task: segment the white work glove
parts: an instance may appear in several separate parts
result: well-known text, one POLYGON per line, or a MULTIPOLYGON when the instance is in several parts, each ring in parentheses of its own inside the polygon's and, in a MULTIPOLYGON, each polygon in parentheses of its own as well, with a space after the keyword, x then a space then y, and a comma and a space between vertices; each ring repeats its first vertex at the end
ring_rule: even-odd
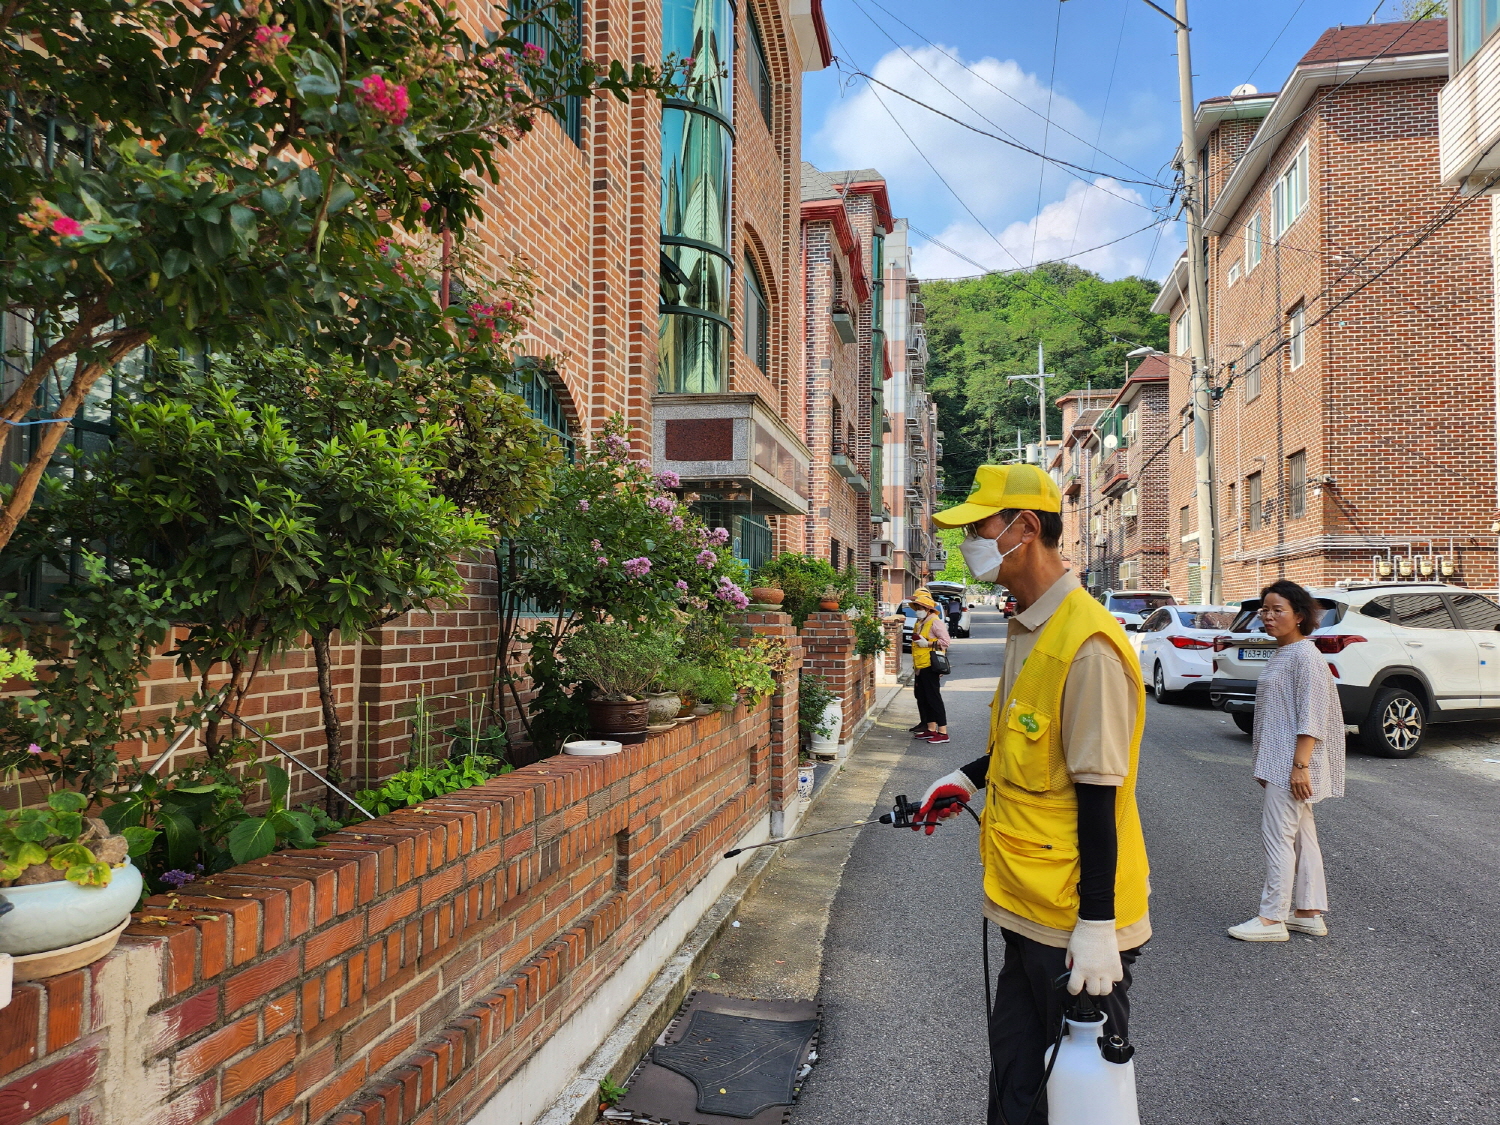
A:
POLYGON ((1071 970, 1068 985, 1069 994, 1076 995, 1085 988, 1091 996, 1103 996, 1112 992, 1113 984, 1123 978, 1123 969, 1117 941, 1115 920, 1085 920, 1079 919, 1071 934, 1067 948, 1067 965, 1071 970))
POLYGON ((967 804, 979 790, 960 769, 944 776, 932 783, 922 797, 914 830, 921 824, 925 824, 926 835, 932 835, 939 820, 947 817, 961 815, 960 805, 953 804, 937 810, 932 807, 937 800, 947 797, 955 797, 967 804))

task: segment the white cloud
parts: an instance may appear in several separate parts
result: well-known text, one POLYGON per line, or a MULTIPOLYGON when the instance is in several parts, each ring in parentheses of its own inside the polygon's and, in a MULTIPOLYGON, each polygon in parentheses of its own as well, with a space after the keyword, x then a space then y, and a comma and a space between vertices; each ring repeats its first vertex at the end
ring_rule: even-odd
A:
POLYGON ((1181 249, 1175 232, 1146 230, 1120 238, 1152 222, 1150 215, 1132 203, 1144 202, 1142 196, 1130 186, 1102 177, 1089 184, 1073 181, 1063 198, 1047 204, 1030 220, 1016 220, 997 233, 1000 245, 973 221, 955 221, 935 236, 937 243, 918 244, 913 256, 915 273, 920 277, 966 276, 979 272, 976 262, 989 269, 1008 269, 1054 260, 1065 260, 1109 278, 1131 275, 1163 276, 1181 249))
MULTIPOLYGON (((878 167, 889 183, 893 210, 965 254, 998 269, 1048 260, 1104 243, 1152 222, 1151 202, 1140 189, 1103 176, 1070 173, 1021 150, 964 128, 876 84, 862 84, 850 97, 832 106, 809 146, 827 168, 878 167), (1001 250, 981 227, 994 231, 1010 253, 1001 250)), ((987 132, 1007 136, 1024 145, 1089 168, 1118 167, 1091 147, 1100 123, 1069 97, 1048 87, 1013 61, 989 57, 966 62, 956 48, 929 46, 894 50, 881 58, 871 72, 877 80, 987 132)), ((1145 270, 1155 231, 1070 260, 1110 277, 1145 270)), ((932 245, 917 249, 918 272, 931 277, 977 273, 973 265, 932 245)), ((1146 151, 1156 131, 1153 120, 1133 118, 1110 131, 1111 146, 1121 142, 1134 152, 1146 151)), ((1151 264, 1151 272, 1162 275, 1175 254, 1169 231, 1151 264)), ((1153 178, 1122 170, 1130 178, 1153 178)))

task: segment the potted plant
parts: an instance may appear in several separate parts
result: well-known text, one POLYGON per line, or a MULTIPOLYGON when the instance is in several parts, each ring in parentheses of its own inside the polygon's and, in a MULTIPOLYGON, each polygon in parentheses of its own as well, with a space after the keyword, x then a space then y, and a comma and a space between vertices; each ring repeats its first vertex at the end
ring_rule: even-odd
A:
POLYGON ((591 728, 602 737, 627 743, 640 741, 649 725, 647 692, 674 656, 675 638, 661 632, 637 629, 622 621, 588 622, 575 629, 561 645, 558 654, 572 676, 593 686, 586 703, 591 728))
POLYGON ((819 601, 819 610, 826 612, 836 612, 840 607, 840 591, 835 585, 829 585, 824 588, 819 601))
POLYGON ((672 724, 683 709, 683 701, 679 688, 679 666, 669 665, 659 676, 651 691, 647 693, 648 719, 649 729, 663 729, 672 724))
POLYGON ((66 791, 50 794, 46 807, 5 810, 0 816, 0 893, 9 907, 0 916, 0 951, 13 955, 16 980, 37 979, 87 965, 110 952, 141 894, 144 879, 128 858, 133 843, 146 848, 156 833, 138 828, 139 840, 112 834, 103 821, 82 815, 89 801, 79 793, 66 791))

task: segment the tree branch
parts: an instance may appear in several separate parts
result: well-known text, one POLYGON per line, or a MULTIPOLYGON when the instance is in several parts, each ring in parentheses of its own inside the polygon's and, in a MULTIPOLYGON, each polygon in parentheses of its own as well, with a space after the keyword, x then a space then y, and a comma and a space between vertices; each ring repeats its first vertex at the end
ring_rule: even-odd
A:
POLYGON ((31 369, 26 377, 0 408, 0 418, 18 422, 32 409, 36 394, 58 361, 76 353, 87 343, 94 328, 109 318, 104 296, 80 316, 77 323, 68 334, 47 348, 31 369))

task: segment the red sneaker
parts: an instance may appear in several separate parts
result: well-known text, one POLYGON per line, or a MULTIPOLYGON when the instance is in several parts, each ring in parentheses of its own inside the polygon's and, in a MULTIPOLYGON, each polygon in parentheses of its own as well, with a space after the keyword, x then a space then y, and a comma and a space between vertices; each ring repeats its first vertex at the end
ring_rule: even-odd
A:
POLYGON ((945 733, 934 732, 925 739, 930 744, 942 744, 950 741, 949 735, 945 733))

